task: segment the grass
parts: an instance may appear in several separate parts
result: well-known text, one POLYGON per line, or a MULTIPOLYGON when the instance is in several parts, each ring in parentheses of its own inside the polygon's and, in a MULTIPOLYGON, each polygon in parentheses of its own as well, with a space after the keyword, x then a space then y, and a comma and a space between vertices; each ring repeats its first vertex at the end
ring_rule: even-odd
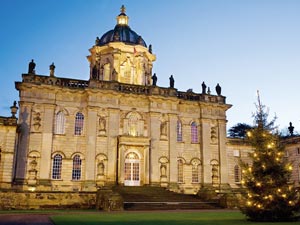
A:
MULTIPOLYGON (((246 220, 244 215, 237 211, 231 212, 220 211, 212 212, 175 212, 130 212, 108 213, 100 212, 97 214, 77 214, 57 215, 51 216, 52 221, 57 225, 103 225, 120 225, 118 224, 127 225, 185 225, 183 224, 192 225, 253 225, 273 225, 275 223, 269 223, 251 222, 246 220)), ((274 225, 299 225, 300 225, 300 222, 279 222, 274 225)))

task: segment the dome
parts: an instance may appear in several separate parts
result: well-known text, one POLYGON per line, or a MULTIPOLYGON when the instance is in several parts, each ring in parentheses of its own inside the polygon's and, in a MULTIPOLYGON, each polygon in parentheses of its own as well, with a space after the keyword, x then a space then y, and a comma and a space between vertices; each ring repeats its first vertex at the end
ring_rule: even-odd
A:
POLYGON ((131 30, 129 26, 117 24, 114 29, 107 32, 101 37, 98 44, 96 45, 101 46, 102 46, 107 44, 111 42, 123 42, 127 44, 131 44, 136 45, 136 44, 141 45, 145 47, 147 47, 146 43, 145 42, 142 37, 138 35, 135 31, 131 30))
POLYGON ((96 43, 97 46, 102 46, 107 44, 111 42, 123 42, 126 44, 137 45, 141 45, 145 47, 147 47, 146 43, 145 42, 141 36, 139 35, 128 26, 128 18, 126 14, 125 13, 125 8, 123 5, 121 9, 121 15, 120 13, 117 17, 117 24, 114 29, 107 32, 99 39, 100 38, 97 38, 96 43))

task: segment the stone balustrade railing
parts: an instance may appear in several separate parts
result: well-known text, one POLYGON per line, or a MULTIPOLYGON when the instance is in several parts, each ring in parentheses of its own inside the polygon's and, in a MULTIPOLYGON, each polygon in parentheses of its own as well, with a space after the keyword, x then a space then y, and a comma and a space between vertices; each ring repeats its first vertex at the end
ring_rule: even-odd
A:
POLYGON ((92 80, 88 81, 65 78, 52 77, 32 74, 23 74, 23 82, 26 83, 42 84, 58 86, 63 87, 75 88, 86 89, 84 88, 100 89, 113 90, 125 93, 141 94, 146 95, 158 95, 166 97, 178 97, 176 98, 192 101, 200 101, 205 102, 225 104, 226 97, 220 95, 220 96, 205 94, 200 94, 189 91, 187 92, 177 91, 177 89, 171 88, 167 88, 155 86, 148 86, 128 84, 120 83, 116 81, 106 81, 92 80))

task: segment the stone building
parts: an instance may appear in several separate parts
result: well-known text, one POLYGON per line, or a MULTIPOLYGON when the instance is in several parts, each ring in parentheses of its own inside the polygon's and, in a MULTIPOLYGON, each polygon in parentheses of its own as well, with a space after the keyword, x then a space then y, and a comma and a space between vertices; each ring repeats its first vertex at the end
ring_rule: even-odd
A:
MULTIPOLYGON (((15 146, 11 144, 7 148, 15 154, 15 165, 11 176, 12 186, 25 190, 95 191, 97 187, 116 184, 137 186, 142 185, 153 185, 167 187, 172 190, 188 193, 196 193, 202 185, 220 186, 229 184, 227 168, 226 141, 226 110, 231 107, 219 91, 218 95, 212 95, 203 86, 203 92, 199 94, 192 91, 184 92, 177 90, 174 86, 174 77, 170 76, 170 87, 160 87, 156 85, 157 77, 152 72, 152 67, 156 57, 152 52, 152 47, 147 45, 143 38, 129 27, 125 8, 122 7, 115 27, 96 40, 87 58, 90 64, 90 80, 77 80, 69 78, 56 77, 54 63, 50 67, 50 76, 36 74, 33 60, 29 66, 28 73, 22 75, 22 81, 15 84, 20 96, 19 107, 18 130, 15 146)), ((4 187, 4 180, 0 179, 0 186, 4 187)))
MULTIPOLYGON (((99 187, 116 185, 135 186, 149 185, 165 187, 171 190, 188 194, 195 193, 202 187, 222 188, 226 187, 239 188, 241 175, 238 161, 240 157, 247 158, 247 153, 252 149, 246 144, 226 138, 226 111, 232 106, 226 103, 225 98, 221 93, 221 88, 217 84, 215 95, 206 90, 206 86, 203 81, 201 93, 179 91, 175 88, 173 75, 170 79, 170 87, 157 87, 157 76, 151 72, 156 57, 152 52, 152 47, 147 45, 143 38, 129 27, 125 8, 122 7, 115 27, 96 40, 87 58, 90 64, 90 80, 79 80, 55 76, 55 64, 50 64, 50 75, 40 75, 36 74, 34 61, 30 62, 28 73, 22 75, 22 81, 15 84, 20 96, 18 122, 15 116, 17 108, 16 103, 12 108, 12 117, 0 119, 0 189, 10 188, 22 190, 51 191, 96 191, 99 187)), ((293 154, 293 144, 288 151, 293 154)), ((294 175, 299 180, 299 173, 294 175)))

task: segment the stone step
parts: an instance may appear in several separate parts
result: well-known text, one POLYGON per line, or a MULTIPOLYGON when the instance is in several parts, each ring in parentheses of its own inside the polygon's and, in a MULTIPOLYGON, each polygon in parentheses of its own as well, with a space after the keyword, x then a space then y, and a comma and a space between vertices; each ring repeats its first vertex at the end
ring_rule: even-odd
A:
POLYGON ((213 209, 220 208, 217 200, 213 200, 209 201, 204 201, 196 195, 189 195, 181 194, 169 191, 165 188, 144 186, 140 187, 130 187, 118 186, 113 188, 113 192, 118 192, 122 197, 124 201, 124 209, 129 210, 158 210, 193 209, 213 209))

